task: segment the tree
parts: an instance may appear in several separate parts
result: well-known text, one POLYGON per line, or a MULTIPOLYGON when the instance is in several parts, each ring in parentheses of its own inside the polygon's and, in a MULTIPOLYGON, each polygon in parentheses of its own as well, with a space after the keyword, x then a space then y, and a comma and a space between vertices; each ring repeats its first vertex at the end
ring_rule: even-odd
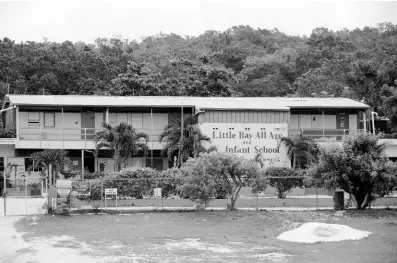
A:
POLYGON ((181 169, 185 175, 182 180, 182 184, 176 188, 182 192, 183 196, 187 196, 191 201, 196 202, 200 205, 204 205, 206 207, 210 201, 214 199, 216 195, 216 178, 211 174, 206 172, 208 163, 206 160, 193 163, 194 166, 192 167, 181 169))
POLYGON ((185 115, 183 121, 183 139, 181 133, 181 118, 177 118, 173 121, 168 124, 165 129, 160 136, 160 141, 167 141, 163 148, 161 153, 165 158, 166 156, 171 163, 173 161, 175 156, 177 156, 177 161, 179 165, 190 157, 196 158, 200 152, 204 152, 205 150, 201 143, 205 141, 209 142, 210 138, 207 136, 202 134, 200 129, 197 124, 197 116, 191 115, 185 115))
POLYGON ((277 189, 277 194, 278 198, 285 198, 285 194, 293 188, 296 187, 302 187, 304 182, 303 178, 298 178, 299 174, 296 170, 290 168, 282 167, 270 167, 265 170, 264 179, 267 179, 268 185, 277 189), (284 177, 292 177, 290 178, 282 178, 284 177), (265 178, 269 176, 271 178, 265 178), (282 177, 280 178, 274 178, 276 177, 282 177))
POLYGON ((212 178, 211 185, 219 182, 223 184, 223 189, 226 189, 230 198, 230 210, 235 210, 235 205, 242 187, 249 186, 259 176, 260 172, 259 168, 255 162, 232 154, 214 151, 216 152, 202 153, 194 164, 187 168, 196 173, 196 175, 203 174, 212 178))
POLYGON ((345 137, 341 146, 335 143, 328 145, 320 147, 319 163, 308 170, 310 174, 322 180, 326 187, 338 187, 354 197, 356 202, 357 209, 364 209, 370 205, 377 197, 383 196, 391 192, 397 184, 397 165, 389 161, 385 153, 385 145, 380 143, 377 136, 366 133, 359 133, 345 137))
POLYGON ((96 154, 98 154, 98 151, 103 148, 108 149, 113 151, 114 158, 115 162, 115 170, 120 171, 122 167, 122 164, 126 162, 130 156, 133 156, 139 153, 147 154, 148 148, 147 143, 149 140, 149 136, 145 133, 136 131, 132 126, 125 123, 121 123, 114 127, 110 126, 109 124, 103 123, 101 131, 96 132, 94 139, 96 146, 96 154))
POLYGON ((50 180, 50 184, 54 183, 54 182, 53 178, 50 178, 50 165, 52 165, 52 168, 55 172, 55 177, 59 172, 63 171, 66 163, 65 161, 65 157, 68 153, 67 151, 59 149, 47 149, 40 152, 31 153, 30 158, 34 164, 27 168, 30 171, 39 167, 45 168, 47 172, 47 176, 50 180))
POLYGON ((284 143, 287 149, 287 153, 292 162, 292 168, 300 168, 305 165, 308 165, 315 160, 317 153, 317 146, 312 139, 303 136, 301 134, 291 137, 282 137, 280 142, 284 143))

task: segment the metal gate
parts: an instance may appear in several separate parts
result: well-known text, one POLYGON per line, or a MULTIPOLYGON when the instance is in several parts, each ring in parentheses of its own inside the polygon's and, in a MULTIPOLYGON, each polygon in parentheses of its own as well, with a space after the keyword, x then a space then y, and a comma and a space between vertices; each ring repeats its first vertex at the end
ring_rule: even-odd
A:
POLYGON ((19 216, 43 214, 47 213, 47 179, 42 177, 30 177, 8 178, 5 175, 3 183, 3 189, 0 190, 2 197, 0 200, 0 215, 9 216, 19 216))

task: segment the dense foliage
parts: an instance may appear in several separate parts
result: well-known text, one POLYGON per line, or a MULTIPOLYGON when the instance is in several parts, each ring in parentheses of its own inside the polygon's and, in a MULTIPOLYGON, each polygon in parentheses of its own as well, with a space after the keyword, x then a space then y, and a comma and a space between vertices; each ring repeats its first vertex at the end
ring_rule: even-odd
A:
POLYGON ((266 169, 266 170, 263 178, 267 181, 269 186, 276 188, 278 198, 285 198, 285 194, 293 188, 296 187, 303 187, 304 179, 298 177, 300 176, 299 172, 294 169, 283 167, 270 167, 266 169), (289 176, 291 178, 285 178, 289 176))
POLYGON ((176 158, 176 166, 179 167, 183 162, 192 157, 196 158, 200 152, 206 151, 206 149, 202 146, 201 142, 209 142, 210 138, 202 133, 200 129, 197 124, 197 116, 188 115, 183 117, 183 138, 181 132, 181 118, 177 118, 169 123, 165 128, 165 130, 161 133, 160 138, 160 142, 165 141, 165 143, 161 153, 163 157, 168 158, 168 161, 171 162, 176 158))
POLYGON ((357 209, 364 209, 370 205, 377 197, 381 197, 391 192, 397 185, 397 166, 394 162, 389 161, 384 151, 385 147, 384 144, 379 143, 378 137, 369 134, 359 133, 358 134, 347 136, 341 145, 335 143, 321 147, 319 157, 319 163, 310 169, 310 173, 324 182, 326 187, 338 187, 354 197, 356 202, 357 209))
POLYGON ((250 186, 260 174, 260 170, 255 162, 236 155, 214 151, 213 152, 200 154, 202 155, 194 161, 189 162, 184 169, 188 174, 186 182, 185 180, 186 189, 196 196, 202 195, 204 204, 212 199, 210 198, 215 198, 217 191, 225 191, 230 199, 230 209, 234 211, 236 202, 242 187, 250 186), (206 180, 203 182, 199 181, 201 175, 206 180))
POLYGON ((96 150, 96 156, 99 150, 103 148, 110 150, 113 152, 115 163, 115 170, 119 171, 123 168, 122 165, 127 163, 128 158, 139 153, 146 155, 148 149, 147 142, 149 141, 149 137, 146 133, 137 131, 130 125, 125 123, 121 123, 114 127, 110 126, 109 124, 103 123, 102 130, 96 132, 94 138, 96 150))
POLYGON ((19 94, 44 94, 148 95, 249 96, 342 96, 365 101, 382 114, 395 119, 397 66, 397 26, 390 23, 383 23, 375 27, 365 27, 361 29, 333 31, 323 28, 315 28, 310 36, 289 36, 277 30, 257 29, 242 25, 233 27, 221 32, 209 30, 198 36, 188 36, 184 37, 174 34, 160 34, 143 38, 140 42, 115 38, 99 38, 93 43, 73 42, 67 41, 60 43, 46 41, 40 42, 29 41, 17 43, 7 38, 0 40, 0 100, 7 92, 19 94))

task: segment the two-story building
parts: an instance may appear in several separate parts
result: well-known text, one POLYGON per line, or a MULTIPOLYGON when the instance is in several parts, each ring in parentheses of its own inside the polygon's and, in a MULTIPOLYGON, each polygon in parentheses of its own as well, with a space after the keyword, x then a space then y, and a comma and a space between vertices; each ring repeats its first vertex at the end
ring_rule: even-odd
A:
POLYGON ((368 105, 345 98, 240 98, 166 97, 126 97, 61 95, 57 96, 45 95, 8 95, 4 101, 2 109, 9 109, 2 113, 2 119, 6 128, 15 128, 16 134, 15 139, 0 139, 0 163, 3 167, 9 163, 17 164, 18 174, 23 174, 31 163, 29 157, 31 153, 45 149, 66 149, 69 153, 69 158, 75 169, 84 172, 104 171, 111 172, 114 168, 113 159, 106 150, 101 150, 97 159, 94 155, 95 145, 93 139, 95 132, 99 130, 103 121, 113 126, 123 123, 131 124, 136 130, 147 133, 150 137, 148 145, 151 150, 148 156, 134 156, 128 160, 128 166, 140 165, 161 169, 167 169, 170 164, 165 158, 161 157, 160 152, 165 142, 160 142, 159 137, 168 123, 184 114, 197 114, 199 126, 204 134, 208 135, 218 150, 240 154, 251 159, 257 153, 263 153, 269 165, 289 166, 290 162, 279 139, 283 136, 289 136, 301 133, 321 141, 332 139, 340 140, 345 135, 353 131, 366 130, 367 117, 365 112, 369 109, 368 105))

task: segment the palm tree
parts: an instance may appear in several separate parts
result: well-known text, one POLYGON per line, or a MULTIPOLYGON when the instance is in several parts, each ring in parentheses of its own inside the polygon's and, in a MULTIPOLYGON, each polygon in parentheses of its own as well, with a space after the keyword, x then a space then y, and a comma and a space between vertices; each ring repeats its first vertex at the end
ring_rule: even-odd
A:
POLYGON ((293 137, 282 137, 281 142, 286 146, 287 150, 288 157, 292 160, 292 167, 294 168, 301 167, 306 160, 307 164, 314 161, 317 151, 317 146, 315 142, 310 138, 304 137, 300 134, 293 137))
POLYGON ((49 184, 52 185, 55 183, 55 179, 59 172, 63 171, 66 163, 65 156, 69 154, 67 151, 59 149, 47 149, 42 151, 33 153, 30 156, 30 160, 31 158, 33 164, 27 168, 30 173, 34 169, 40 167, 44 168, 47 172, 47 176, 49 180, 49 184), (56 172, 52 175, 51 173, 53 169, 56 172), (53 166, 50 172, 50 165, 53 166))
POLYGON ((115 170, 120 171, 123 163, 125 163, 128 159, 128 157, 135 155, 142 151, 145 156, 149 149, 147 143, 149 140, 149 136, 145 133, 136 131, 132 126, 125 123, 121 123, 117 126, 113 127, 106 123, 103 123, 102 126, 103 129, 95 133, 94 139, 96 146, 96 156, 101 148, 106 148, 112 150, 113 152, 115 163, 115 170))
POLYGON ((183 139, 181 133, 181 119, 176 119, 168 124, 165 129, 160 136, 160 141, 167 141, 164 147, 162 150, 161 154, 165 157, 171 162, 173 161, 175 156, 177 159, 176 166, 179 166, 182 162, 187 160, 190 157, 196 158, 200 152, 206 151, 201 142, 205 141, 209 142, 210 138, 207 136, 202 134, 200 129, 197 124, 197 117, 193 115, 186 115, 183 120, 183 139))

